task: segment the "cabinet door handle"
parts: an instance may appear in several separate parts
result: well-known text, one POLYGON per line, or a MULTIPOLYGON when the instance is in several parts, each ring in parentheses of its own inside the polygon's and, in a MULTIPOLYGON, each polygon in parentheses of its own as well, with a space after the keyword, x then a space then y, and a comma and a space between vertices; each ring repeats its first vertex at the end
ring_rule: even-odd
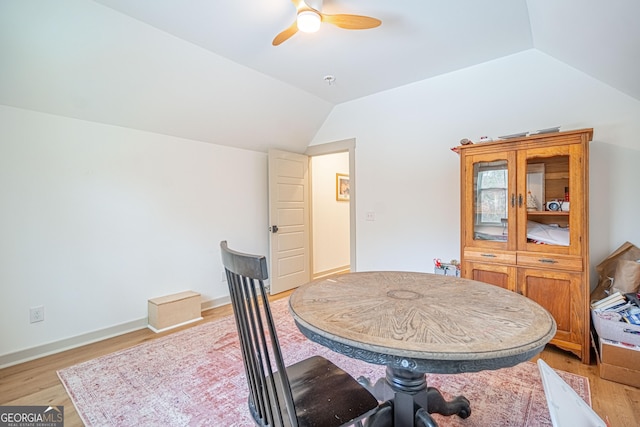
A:
POLYGON ((523 203, 523 199, 522 194, 519 194, 518 199, 518 206, 521 207, 522 207, 523 203))
POLYGON ((481 254, 482 257, 491 258, 495 258, 496 256, 495 254, 485 253, 481 254))
POLYGON ((553 264, 558 263, 558 261, 553 259, 539 259, 539 262, 549 264, 553 264))
POLYGON ((514 207, 515 207, 515 193, 512 193, 511 198, 511 206, 514 207))

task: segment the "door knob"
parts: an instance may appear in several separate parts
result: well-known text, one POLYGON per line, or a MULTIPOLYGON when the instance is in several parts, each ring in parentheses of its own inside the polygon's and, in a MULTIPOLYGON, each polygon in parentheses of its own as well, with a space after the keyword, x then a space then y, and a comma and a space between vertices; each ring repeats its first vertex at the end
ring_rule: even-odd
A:
POLYGON ((278 227, 277 225, 273 225, 269 227, 269 231, 271 231, 273 233, 277 233, 278 231, 278 227))

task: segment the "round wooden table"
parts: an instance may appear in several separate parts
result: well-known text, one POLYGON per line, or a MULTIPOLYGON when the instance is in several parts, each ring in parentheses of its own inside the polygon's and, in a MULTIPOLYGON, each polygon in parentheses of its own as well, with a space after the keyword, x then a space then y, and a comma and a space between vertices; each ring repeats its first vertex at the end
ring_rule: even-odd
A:
POLYGON ((498 369, 516 365, 537 355, 556 333, 556 322, 546 310, 530 299, 495 286, 467 279, 424 273, 386 271, 343 274, 314 281, 300 287, 290 297, 290 311, 298 327, 306 337, 335 351, 360 360, 388 366, 386 377, 370 388, 381 401, 390 398, 380 411, 368 420, 368 426, 437 426, 428 413, 456 414, 464 418, 470 415, 469 402, 462 395, 447 403, 437 389, 427 387, 425 373, 456 373, 498 369))

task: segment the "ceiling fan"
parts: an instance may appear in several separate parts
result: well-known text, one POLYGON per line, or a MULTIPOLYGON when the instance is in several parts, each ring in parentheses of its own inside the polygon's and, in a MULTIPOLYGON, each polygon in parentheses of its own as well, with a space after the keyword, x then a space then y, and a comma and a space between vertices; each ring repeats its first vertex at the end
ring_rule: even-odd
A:
POLYGON ((297 17, 293 24, 275 37, 272 43, 275 47, 291 37, 299 31, 308 32, 314 32, 318 30, 322 22, 326 22, 335 25, 340 28, 352 30, 374 28, 382 24, 379 19, 366 16, 347 14, 325 14, 321 12, 322 0, 316 0, 312 6, 306 3, 305 0, 291 0, 296 8, 297 17))

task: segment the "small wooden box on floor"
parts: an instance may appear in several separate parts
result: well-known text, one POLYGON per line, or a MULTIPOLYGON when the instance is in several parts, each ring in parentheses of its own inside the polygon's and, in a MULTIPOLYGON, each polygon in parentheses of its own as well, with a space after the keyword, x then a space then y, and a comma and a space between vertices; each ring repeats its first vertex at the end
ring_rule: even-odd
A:
POLYGON ((148 327, 155 332, 160 332, 189 323, 201 320, 201 295, 193 291, 187 291, 174 294, 155 298, 148 300, 148 327))

